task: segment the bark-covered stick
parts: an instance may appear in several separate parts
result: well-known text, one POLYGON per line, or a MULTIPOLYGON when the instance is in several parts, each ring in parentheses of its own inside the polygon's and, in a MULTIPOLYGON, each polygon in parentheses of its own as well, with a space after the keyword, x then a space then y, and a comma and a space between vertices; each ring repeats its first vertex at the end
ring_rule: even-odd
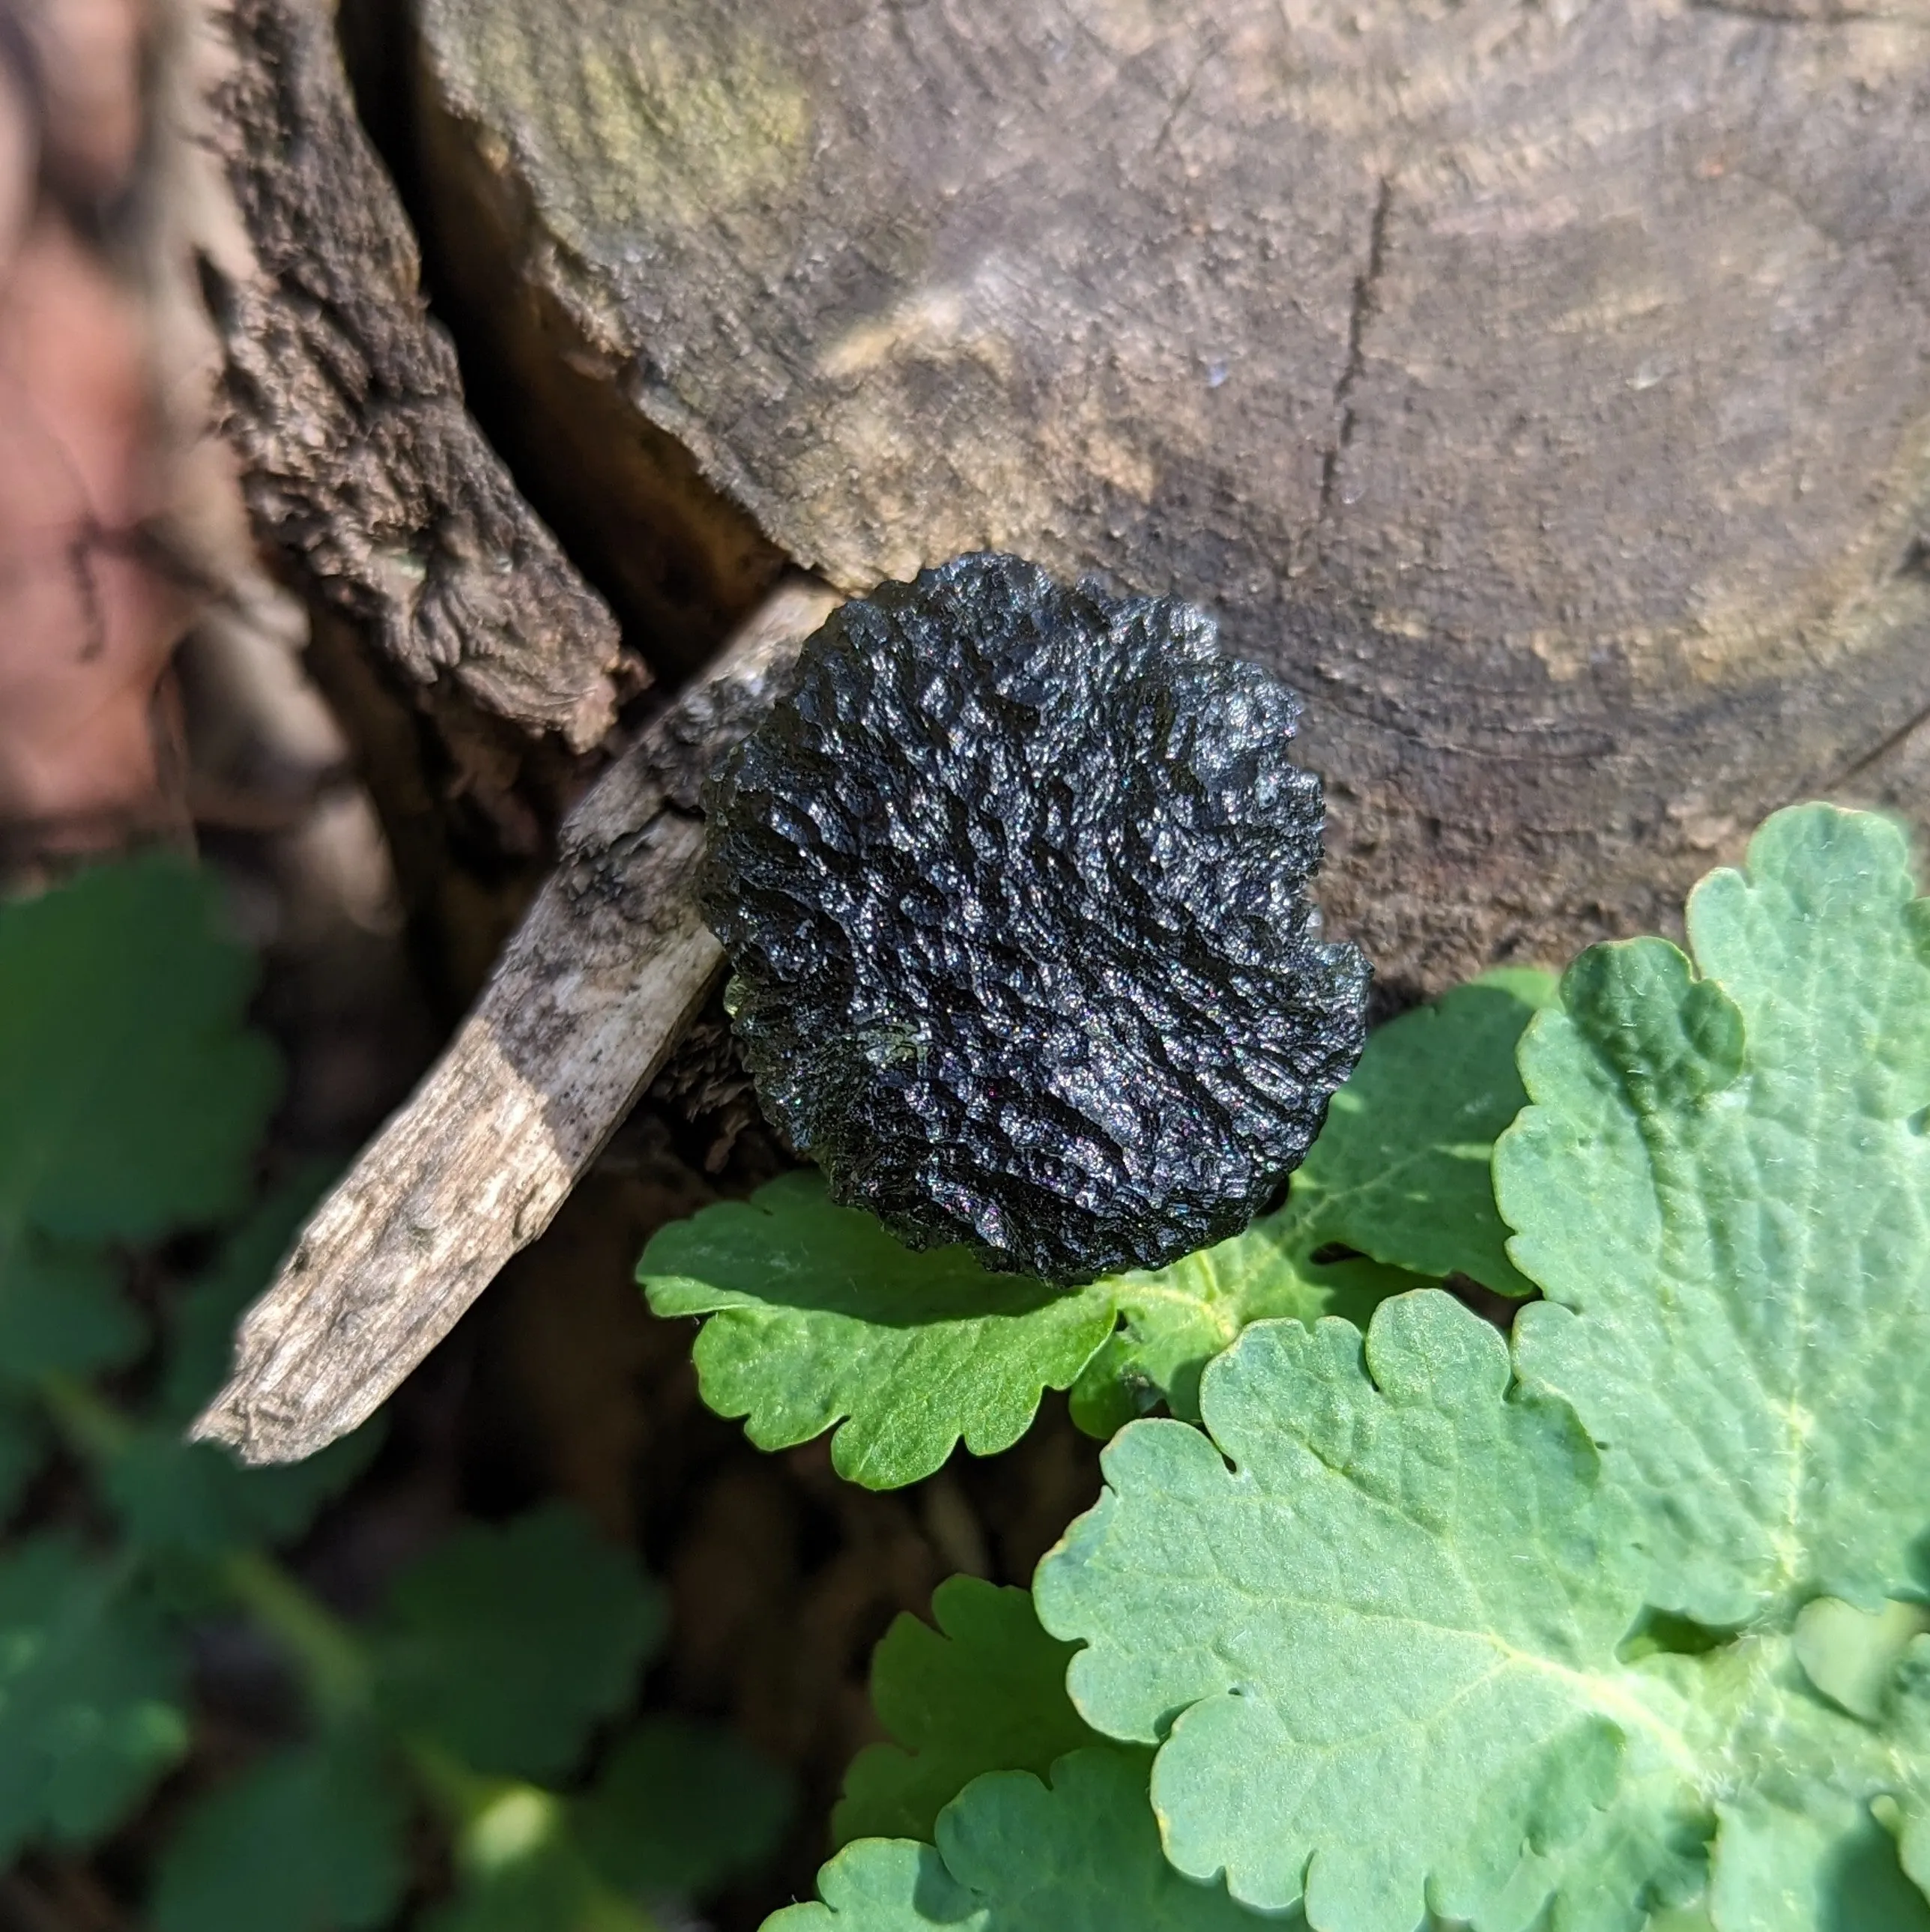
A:
POLYGON ((273 1282, 239 1325, 234 1372, 191 1432, 230 1444, 248 1462, 293 1462, 314 1453, 370 1415, 444 1335, 511 1256, 539 1235, 652 1077, 722 969, 722 954, 698 914, 691 888, 704 842, 696 793, 710 761, 754 723, 800 643, 836 605, 836 596, 812 580, 794 578, 781 586, 737 635, 710 678, 675 704, 600 781, 564 826, 558 865, 444 1055, 317 1210, 273 1282))

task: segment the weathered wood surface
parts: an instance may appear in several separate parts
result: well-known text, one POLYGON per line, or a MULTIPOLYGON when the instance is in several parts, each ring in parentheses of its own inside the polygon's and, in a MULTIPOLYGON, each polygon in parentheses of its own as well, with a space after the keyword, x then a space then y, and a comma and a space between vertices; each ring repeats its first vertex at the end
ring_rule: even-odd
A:
POLYGON ((1411 3, 1412 0, 419 0, 425 176, 454 280, 485 327, 492 290, 536 289, 552 322, 509 352, 568 363, 615 413, 674 436, 789 555, 849 590, 985 544, 1214 607, 1232 648, 1279 666, 1309 698, 1306 754, 1328 777, 1334 829, 1324 901, 1394 980, 1431 986, 1493 957, 1562 955, 1587 937, 1667 921, 1683 886, 1775 804, 1805 793, 1886 797, 1918 808, 1930 666, 1930 27, 1927 0, 1411 3))
POLYGON ((533 734, 554 733, 575 752, 597 746, 614 722, 621 666, 617 623, 533 513, 465 411, 454 350, 425 312, 415 239, 395 193, 354 115, 327 7, 320 0, 215 0, 208 25, 212 54, 208 135, 233 198, 232 219, 206 225, 203 280, 226 358, 224 426, 239 457, 256 532, 305 595, 353 623, 405 681, 438 689, 533 734))
POLYGON ((443 1058, 317 1209, 273 1282, 239 1324, 234 1374, 194 1426, 195 1436, 226 1442, 251 1463, 299 1460, 364 1420, 443 1337, 511 1256, 537 1238, 651 1078, 722 970, 722 954, 696 911, 691 885, 703 842, 697 790, 711 760, 753 724, 794 658, 796 647, 838 602, 820 584, 797 578, 781 586, 734 642, 713 676, 671 707, 605 775, 563 826, 559 864, 443 1058))

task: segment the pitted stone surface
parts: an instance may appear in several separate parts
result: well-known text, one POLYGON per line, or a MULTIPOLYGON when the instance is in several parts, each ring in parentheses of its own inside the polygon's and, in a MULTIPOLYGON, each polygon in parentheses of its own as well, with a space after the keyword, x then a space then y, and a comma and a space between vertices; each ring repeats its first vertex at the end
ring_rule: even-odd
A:
POLYGON ((1268 673, 1219 655, 1211 620, 1175 599, 1115 601, 1005 556, 971 556, 842 608, 806 647, 796 692, 722 765, 707 791, 706 914, 733 958, 735 1021, 767 1112, 826 1169, 837 1198, 871 1209, 913 1246, 965 1242, 990 1264, 1066 1282, 1164 1263, 1237 1232, 1300 1161, 1361 1048, 1367 966, 1355 947, 1324 941, 1306 889, 1321 857, 1320 783, 1286 758, 1300 703, 1268 673))

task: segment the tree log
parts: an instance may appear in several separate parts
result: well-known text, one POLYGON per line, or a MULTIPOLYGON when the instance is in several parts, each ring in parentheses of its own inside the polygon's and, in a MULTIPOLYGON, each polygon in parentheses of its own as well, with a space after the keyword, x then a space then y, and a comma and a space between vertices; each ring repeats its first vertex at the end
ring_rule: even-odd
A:
POLYGON ((1178 592, 1215 610, 1231 650, 1277 667, 1309 700, 1304 755, 1327 778, 1332 828, 1324 903, 1395 982, 1429 989, 1497 958, 1560 957, 1595 936, 1667 925, 1684 886, 1778 803, 1815 792, 1921 803, 1910 776, 1930 700, 1930 8, 1921 0, 1411 5, 1404 0, 1010 0, 874 7, 826 0, 418 0, 425 189, 455 293, 481 330, 518 286, 562 320, 504 348, 595 374, 605 408, 674 437, 788 554, 848 590, 988 544, 1141 592, 1178 592))
POLYGON ((799 644, 839 601, 821 585, 797 579, 780 587, 737 640, 712 676, 662 715, 588 794, 563 827, 559 864, 443 1058, 312 1216, 277 1277, 239 1324, 234 1375, 194 1426, 194 1436, 226 1442, 250 1463, 299 1460, 365 1420, 446 1333, 511 1256, 537 1238, 651 1078, 722 970, 722 953, 698 914, 691 889, 703 842, 697 792, 710 761, 749 728, 787 673, 799 644))
POLYGON ((391 667, 416 686, 452 687, 461 700, 534 736, 554 733, 578 752, 596 746, 614 722, 621 666, 617 624, 527 506, 467 413, 453 347, 426 313, 415 238, 395 191, 354 115, 328 9, 310 0, 224 0, 211 20, 215 56, 209 134, 233 197, 235 220, 203 236, 203 283, 226 356, 226 431, 240 459, 256 532, 309 598, 353 622, 391 667))

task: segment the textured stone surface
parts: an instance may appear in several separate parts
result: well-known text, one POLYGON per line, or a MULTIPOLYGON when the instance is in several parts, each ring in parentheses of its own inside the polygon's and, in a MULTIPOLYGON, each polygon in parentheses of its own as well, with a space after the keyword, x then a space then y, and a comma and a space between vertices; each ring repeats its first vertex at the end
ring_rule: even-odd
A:
POLYGON ((470 184, 466 238, 497 251, 479 290, 536 286, 554 304, 550 353, 601 374, 605 394, 679 440, 786 552, 853 590, 982 547, 1209 607, 1234 652, 1275 668, 1308 704, 1302 755, 1325 781, 1331 824, 1322 902, 1393 980, 1436 987, 1494 958, 1565 958, 1581 940, 1670 920, 1685 887, 1773 805, 1820 791, 1917 802, 1909 728, 1930 706, 1930 6, 1923 0, 986 0, 863 6, 848 0, 419 0, 433 184, 470 184))
POLYGON ((702 902, 736 969, 735 1021, 767 1112, 827 1171, 836 1198, 869 1208, 914 1246, 966 1242, 990 1264, 1068 1282, 1168 1262, 1238 1232, 1297 1166, 1361 1048, 1367 968, 1354 946, 1322 941, 1306 886, 1320 859, 1319 782, 1286 760, 1299 701, 1266 672, 1220 656, 1210 620, 1173 600, 1114 602, 1007 556, 966 557, 840 610, 806 647, 796 693, 719 766, 704 796, 710 823, 702 902))

